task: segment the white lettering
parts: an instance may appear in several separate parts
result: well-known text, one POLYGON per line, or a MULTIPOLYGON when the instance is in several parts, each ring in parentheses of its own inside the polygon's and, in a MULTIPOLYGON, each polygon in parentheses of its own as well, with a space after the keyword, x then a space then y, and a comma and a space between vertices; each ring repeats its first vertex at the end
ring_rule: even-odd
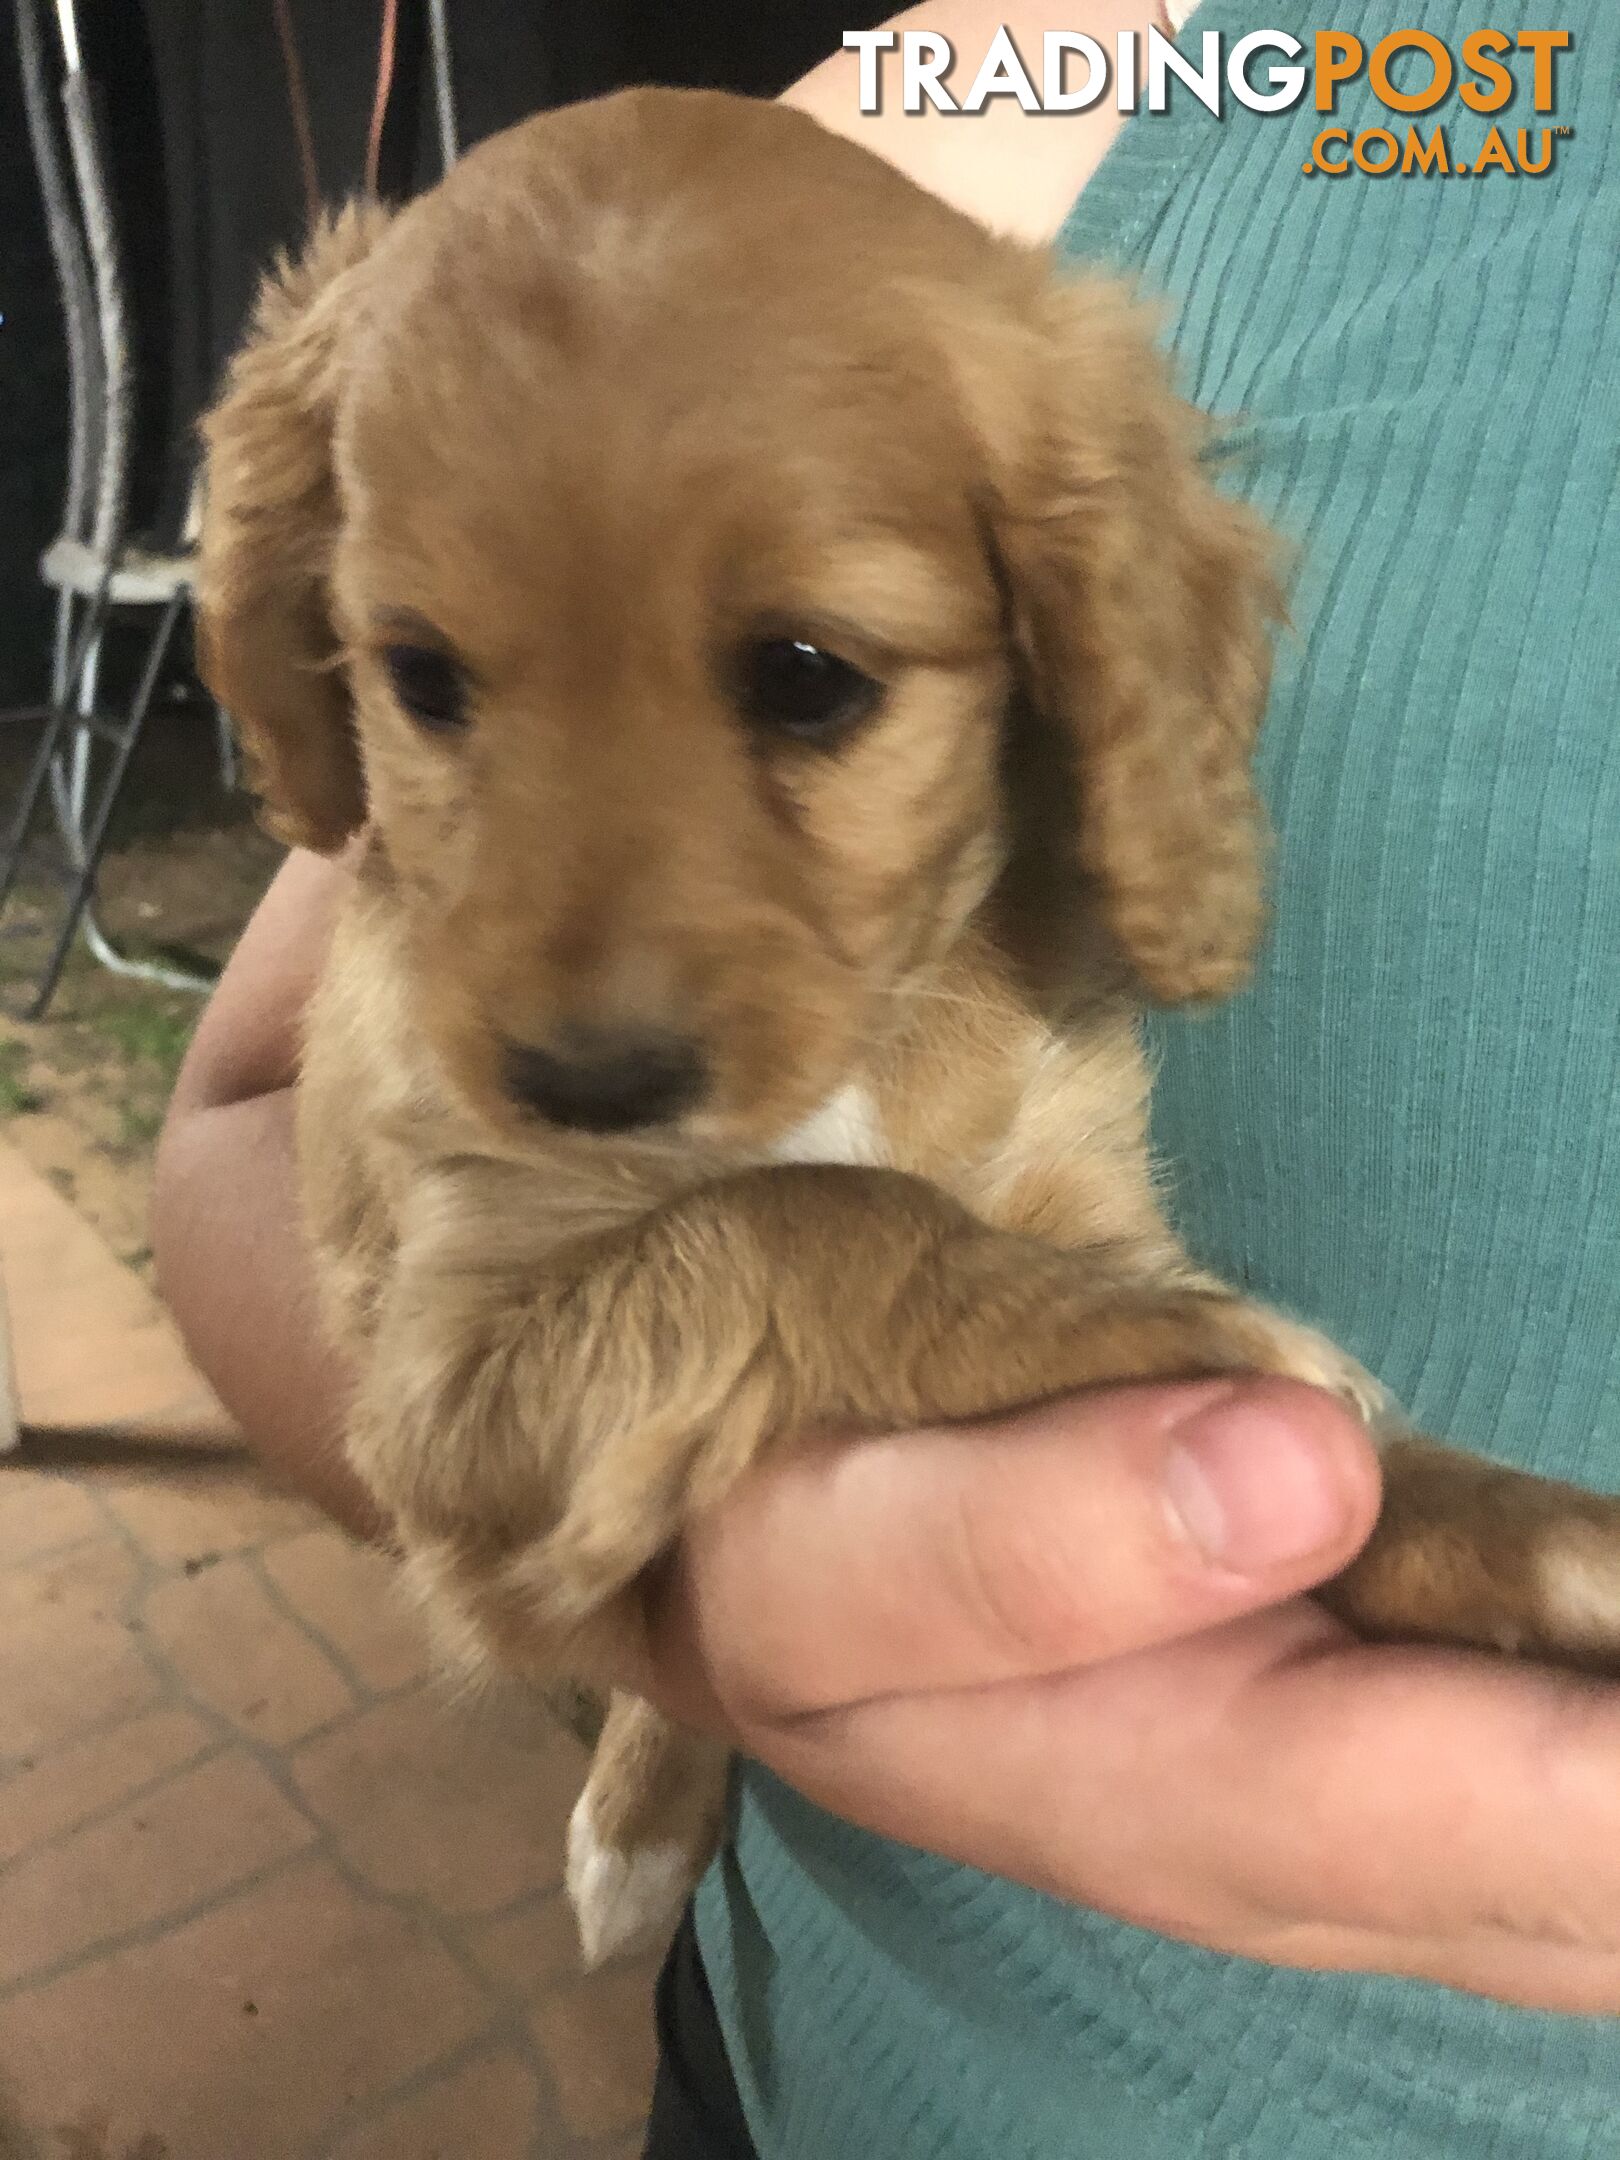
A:
POLYGON ((881 104, 879 52, 894 48, 896 34, 889 30, 845 31, 842 40, 843 48, 859 50, 859 111, 867 114, 880 112, 881 104))
POLYGON ((1213 115, 1221 116, 1220 35, 1208 30, 1201 37, 1202 59, 1198 67, 1156 28, 1149 28, 1147 40, 1147 69, 1148 111, 1161 114, 1168 108, 1170 76, 1182 82, 1213 115))
POLYGON ((1005 25, 998 28, 971 90, 961 108, 965 112, 977 112, 994 96, 1014 95, 1023 110, 1039 112, 1041 100, 1005 25))
POLYGON ((1246 108, 1261 112, 1283 111, 1296 103, 1306 84, 1306 70, 1299 66, 1280 67, 1273 64, 1267 71, 1270 93, 1254 88, 1247 79, 1247 63, 1252 54, 1262 51, 1280 52, 1297 61, 1304 48, 1300 41, 1286 32, 1259 30, 1243 36, 1232 49, 1228 59, 1227 76, 1232 93, 1246 108))
POLYGON ((920 112, 924 92, 936 110, 950 112, 959 110, 955 100, 940 80, 954 62, 952 47, 944 36, 931 31, 907 32, 902 41, 903 81, 903 107, 908 114, 920 112))
POLYGON ((1106 51, 1096 39, 1082 33, 1063 31, 1047 31, 1044 36, 1043 81, 1043 107, 1049 112, 1086 110, 1100 99, 1106 90, 1108 81, 1108 64, 1106 51), (1077 89, 1067 89, 1064 84, 1065 56, 1075 52, 1085 59, 1087 75, 1084 85, 1077 89))
POLYGON ((1136 32, 1122 29, 1116 36, 1116 110, 1126 114, 1134 112, 1137 98, 1136 51, 1136 32))

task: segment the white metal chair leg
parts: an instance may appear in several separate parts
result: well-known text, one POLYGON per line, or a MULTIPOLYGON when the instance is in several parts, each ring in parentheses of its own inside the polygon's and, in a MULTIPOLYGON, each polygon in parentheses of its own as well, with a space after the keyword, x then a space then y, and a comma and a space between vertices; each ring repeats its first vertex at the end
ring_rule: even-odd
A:
MULTIPOLYGON (((73 730, 64 770, 60 760, 51 773, 52 798, 60 833, 76 868, 86 859, 85 828, 94 740, 91 723, 99 687, 102 640, 99 632, 87 646, 77 688, 78 725, 73 730)), ((81 917, 81 934, 87 950, 104 969, 123 978, 149 982, 163 988, 186 992, 207 992, 214 986, 210 977, 159 962, 133 960, 121 951, 99 926, 93 906, 86 906, 81 917)))

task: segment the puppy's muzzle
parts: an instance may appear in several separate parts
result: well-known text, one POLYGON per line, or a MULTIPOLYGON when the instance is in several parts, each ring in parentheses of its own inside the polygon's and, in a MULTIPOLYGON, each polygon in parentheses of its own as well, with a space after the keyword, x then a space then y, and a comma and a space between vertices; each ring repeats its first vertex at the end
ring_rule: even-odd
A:
POLYGON ((561 1029, 546 1046, 509 1041, 503 1051, 503 1077, 508 1094, 518 1103, 559 1127, 604 1134, 670 1122, 698 1103, 708 1084, 707 1066, 697 1043, 678 1035, 575 1026, 561 1029))

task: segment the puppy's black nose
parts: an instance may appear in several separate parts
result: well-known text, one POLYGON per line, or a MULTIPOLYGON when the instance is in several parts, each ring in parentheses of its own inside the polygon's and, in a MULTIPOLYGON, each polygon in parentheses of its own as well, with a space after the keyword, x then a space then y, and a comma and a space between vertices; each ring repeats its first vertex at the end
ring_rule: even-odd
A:
POLYGON ((673 1034, 579 1027, 560 1029, 547 1047, 510 1041, 504 1050, 504 1078, 509 1095, 559 1127, 602 1133, 624 1131, 677 1118, 701 1097, 708 1075, 697 1044, 673 1034))

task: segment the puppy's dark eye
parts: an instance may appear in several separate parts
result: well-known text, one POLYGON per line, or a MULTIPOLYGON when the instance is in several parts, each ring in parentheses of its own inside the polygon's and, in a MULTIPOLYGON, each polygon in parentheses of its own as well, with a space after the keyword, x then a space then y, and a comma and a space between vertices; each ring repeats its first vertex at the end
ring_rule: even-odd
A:
POLYGON ((805 640, 780 637, 752 641, 739 654, 737 681, 738 702, 746 719, 757 729, 811 743, 829 743, 843 736, 874 710, 882 695, 881 685, 851 663, 805 640))
POLYGON ((380 655, 395 695, 404 711, 423 728, 435 732, 453 732, 465 726, 468 716, 468 681, 464 670, 452 656, 433 648, 400 644, 385 647, 380 655))

